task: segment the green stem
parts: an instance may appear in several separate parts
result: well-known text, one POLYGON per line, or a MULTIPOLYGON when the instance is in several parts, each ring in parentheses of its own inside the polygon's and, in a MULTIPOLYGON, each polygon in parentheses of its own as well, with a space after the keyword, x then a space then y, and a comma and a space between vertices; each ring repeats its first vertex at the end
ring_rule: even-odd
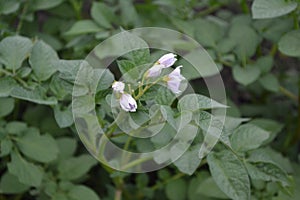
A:
POLYGON ((293 12, 294 26, 295 29, 298 30, 299 30, 299 24, 298 19, 297 10, 293 12))
POLYGON ((294 101, 298 102, 299 98, 291 92, 285 88, 281 86, 280 85, 279 89, 284 95, 288 97, 294 101))
POLYGON ((122 168, 122 170, 125 170, 137 165, 149 160, 153 158, 151 157, 145 157, 138 159, 131 162, 126 165, 125 164, 122 168))
POLYGON ((247 3, 247 1, 246 0, 242 0, 241 5, 243 12, 247 14, 249 13, 249 9, 247 3))
MULTIPOLYGON (((181 178, 182 177, 186 175, 183 173, 179 173, 170 178, 165 180, 162 184, 165 185, 170 182, 181 178)), ((161 184, 156 184, 150 188, 152 189, 150 190, 154 190, 153 191, 160 188, 161 184)))
POLYGON ((27 0, 24 4, 24 8, 23 6, 22 12, 20 16, 18 24, 16 30, 16 34, 17 36, 20 32, 23 24, 23 20, 28 8, 29 4, 29 0, 27 0))
POLYGON ((277 45, 275 44, 274 43, 271 49, 269 54, 273 57, 276 55, 277 49, 277 45))

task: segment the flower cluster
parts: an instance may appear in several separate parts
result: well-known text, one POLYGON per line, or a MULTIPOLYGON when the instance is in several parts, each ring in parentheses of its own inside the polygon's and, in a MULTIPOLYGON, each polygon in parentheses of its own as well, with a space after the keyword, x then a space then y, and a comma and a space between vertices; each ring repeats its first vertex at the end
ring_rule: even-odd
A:
MULTIPOLYGON (((136 100, 144 93, 145 93, 147 89, 153 85, 152 83, 151 86, 147 86, 139 91, 141 91, 142 92, 137 95, 133 97, 131 94, 124 92, 125 86, 124 82, 119 81, 115 81, 112 85, 112 87, 115 93, 118 94, 119 100, 120 105, 123 110, 131 112, 135 112, 137 108, 137 104, 136 100)), ((172 53, 168 53, 168 54, 163 55, 151 68, 147 70, 142 79, 147 78, 155 78, 160 76, 163 69, 166 68, 171 67, 177 60, 176 55, 172 53)), ((185 79, 181 74, 181 70, 179 69, 183 66, 178 66, 169 74, 165 76, 161 79, 157 79, 154 83, 156 83, 160 80, 162 80, 166 82, 168 87, 173 93, 177 94, 181 92, 179 89, 181 81, 185 79)), ((144 85, 140 85, 141 88, 144 85)), ((143 82, 145 80, 142 80, 142 84, 143 82)), ((130 93, 132 92, 131 90, 130 93)))

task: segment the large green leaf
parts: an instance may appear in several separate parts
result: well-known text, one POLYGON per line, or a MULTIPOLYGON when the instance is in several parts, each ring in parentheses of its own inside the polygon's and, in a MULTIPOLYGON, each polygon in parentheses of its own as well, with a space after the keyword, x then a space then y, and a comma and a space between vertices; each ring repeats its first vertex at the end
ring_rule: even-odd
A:
POLYGON ((186 198, 187 186, 186 182, 182 179, 178 179, 173 181, 172 181, 167 184, 165 190, 166 194, 168 198, 168 199, 173 200, 181 200, 186 198))
POLYGON ((291 12, 297 8, 297 4, 295 1, 285 0, 254 0, 251 10, 252 10, 253 18, 255 19, 272 18, 281 16, 287 14, 291 12))
POLYGON ((12 90, 11 95, 11 96, 16 98, 33 102, 38 104, 53 105, 57 104, 57 100, 53 97, 46 97, 45 94, 44 88, 40 87, 38 87, 33 90, 28 90, 22 87, 16 87, 12 90))
POLYGON ((31 186, 35 186, 36 187, 40 186, 43 176, 43 171, 39 167, 34 164, 29 162, 23 158, 20 154, 14 152, 14 153, 11 154, 11 160, 12 161, 7 164, 8 170, 11 174, 15 175, 21 183, 31 186))
POLYGON ((19 138, 17 142, 19 148, 22 152, 24 155, 37 161, 46 163, 51 161, 57 158, 58 152, 58 148, 56 143, 54 139, 49 135, 42 135, 42 136, 34 132, 29 132, 24 135, 24 136, 19 138))
POLYGON ((9 0, 11 1, 4 0, 0 0, 0 14, 4 14, 5 15, 10 14, 17 11, 19 9, 20 5, 21 2, 17 1, 19 0, 9 0))
POLYGON ((216 153, 210 153, 207 158, 208 163, 210 171, 214 180, 218 186, 226 195, 232 199, 239 200, 250 200, 250 183, 247 171, 243 164, 231 151, 227 150, 223 150, 222 152, 216 153))
POLYGON ((206 196, 209 197, 221 199, 228 199, 228 196, 222 192, 215 182, 212 177, 209 177, 206 179, 199 185, 198 186, 197 192, 206 196))
POLYGON ((231 137, 231 142, 232 148, 238 151, 242 152, 258 148, 265 141, 269 138, 270 134, 270 133, 254 125, 250 124, 244 124, 246 125, 242 125, 235 130, 234 131, 231 137))
POLYGON ((76 185, 78 186, 74 186, 69 192, 68 195, 71 199, 72 200, 81 200, 85 199, 92 200, 100 200, 100 199, 96 193, 91 189, 83 185, 76 185))
POLYGON ((282 37, 279 41, 278 45, 279 49, 283 54, 294 57, 300 57, 300 30, 296 30, 289 32, 282 37))
POLYGON ((59 176, 60 179, 67 180, 72 180, 80 178, 82 176, 87 173, 90 169, 92 167, 97 163, 97 161, 89 155, 82 155, 80 156, 75 158, 71 158, 64 160, 61 161, 58 166, 59 176))
POLYGON ((214 101, 214 100, 202 95, 198 94, 188 94, 181 98, 178 103, 178 109, 181 111, 187 110, 190 111, 204 110, 216 108, 226 108, 227 106, 217 102, 218 101, 214 101))
POLYGON ((0 183, 0 195, 1 193, 8 194, 13 194, 22 193, 29 189, 29 186, 24 184, 20 183, 17 177, 7 172, 6 173, 2 175, 0 183))
POLYGON ((22 64, 26 57, 28 57, 32 47, 32 41, 27 38, 20 36, 9 36, 11 37, 7 37, 0 42, 0 60, 6 67, 6 68, 14 71, 20 68, 22 64))
POLYGON ((32 52, 29 59, 30 64, 38 80, 43 81, 47 80, 53 74, 57 71, 59 60, 57 53, 47 44, 42 41, 38 41, 34 46, 32 50, 32 52))
POLYGON ((52 8, 57 6, 63 2, 65 0, 50 0, 52 1, 44 0, 33 0, 33 2, 31 2, 30 7, 35 10, 44 10, 52 8))

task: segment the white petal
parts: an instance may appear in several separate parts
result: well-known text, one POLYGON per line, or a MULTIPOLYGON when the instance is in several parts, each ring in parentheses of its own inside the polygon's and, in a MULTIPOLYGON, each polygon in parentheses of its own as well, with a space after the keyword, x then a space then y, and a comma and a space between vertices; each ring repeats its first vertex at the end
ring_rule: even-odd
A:
POLYGON ((113 90, 116 92, 118 92, 123 93, 125 88, 125 84, 124 83, 119 81, 115 81, 112 85, 113 90))

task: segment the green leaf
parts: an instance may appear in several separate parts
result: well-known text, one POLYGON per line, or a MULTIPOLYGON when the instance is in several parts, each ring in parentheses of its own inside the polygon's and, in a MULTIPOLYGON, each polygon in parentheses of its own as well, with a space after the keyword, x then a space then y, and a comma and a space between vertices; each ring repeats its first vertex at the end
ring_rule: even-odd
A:
POLYGON ((120 12, 121 16, 122 23, 128 26, 133 25, 135 25, 137 23, 137 19, 139 19, 138 15, 135 8, 132 0, 122 1, 124 0, 118 0, 121 13, 120 12))
POLYGON ((57 6, 63 2, 65 0, 50 0, 52 1, 44 0, 33 0, 30 5, 31 9, 38 10, 44 10, 56 7, 57 6))
POLYGON ((34 164, 29 162, 16 153, 12 153, 11 156, 11 163, 10 161, 7 165, 8 169, 9 172, 17 177, 21 184, 22 183, 31 186, 38 187, 40 186, 43 176, 43 172, 39 167, 34 164))
POLYGON ((108 69, 101 70, 99 68, 96 72, 98 78, 99 77, 98 85, 97 87, 97 91, 105 90, 106 89, 110 88, 112 84, 115 79, 113 73, 108 69))
POLYGON ((0 60, 6 67, 6 68, 14 71, 20 68, 22 64, 23 61, 28 57, 32 47, 32 41, 27 38, 19 36, 9 36, 11 37, 7 37, 0 42, 0 60))
POLYGON ((59 159, 63 159, 71 157, 75 152, 77 147, 77 143, 75 139, 71 138, 64 137, 56 140, 57 144, 58 144, 59 152, 58 157, 59 155, 59 159))
POLYGON ((93 167, 97 162, 96 160, 89 155, 82 155, 80 156, 75 158, 71 158, 64 160, 61 161, 58 166, 59 175, 60 179, 65 180, 72 180, 77 179, 81 177, 89 171, 91 167, 93 167))
POLYGON ((11 95, 11 96, 16 98, 33 102, 38 104, 53 105, 57 104, 57 99, 56 101, 55 97, 46 97, 45 94, 44 88, 38 86, 33 90, 28 90, 22 87, 16 87, 12 90, 11 95))
POLYGON ((266 74, 266 75, 260 78, 259 81, 262 86, 267 90, 273 92, 278 92, 279 90, 279 86, 280 88, 279 82, 276 76, 272 74, 266 74))
POLYGON ((17 142, 18 146, 22 153, 28 157, 40 162, 47 163, 57 158, 58 152, 58 148, 56 143, 54 139, 49 135, 38 135, 37 133, 33 132, 28 132, 28 133, 24 135, 25 136, 19 138, 17 142))
POLYGON ((216 108, 226 108, 227 106, 217 102, 205 96, 197 94, 188 94, 181 98, 178 103, 178 108, 181 112, 185 110, 191 111, 204 110, 216 108))
POLYGON ((6 132, 13 135, 19 135, 21 134, 28 129, 27 124, 23 122, 15 121, 9 121, 11 122, 7 123, 6 128, 6 132))
POLYGON ((91 15, 94 20, 101 26, 107 29, 113 28, 112 27, 111 23, 115 17, 114 16, 113 10, 105 4, 101 2, 93 2, 91 10, 91 15))
POLYGON ((187 185, 185 181, 182 179, 178 179, 176 180, 170 181, 166 186, 165 191, 168 198, 168 199, 173 200, 181 200, 186 198, 187 189, 187 185))
POLYGON ((96 193, 91 189, 83 185, 76 185, 69 191, 68 196, 73 200, 81 200, 85 199, 92 200, 100 200, 100 199, 96 193))
POLYGON ((57 67, 59 63, 59 59, 57 54, 54 49, 52 49, 49 45, 42 41, 38 41, 34 46, 31 54, 29 60, 31 67, 36 76, 39 81, 44 81, 50 78, 50 76, 54 74, 57 70, 57 67))
POLYGON ((270 73, 268 72, 272 69, 274 62, 274 60, 272 56, 262 56, 264 57, 260 57, 256 62, 255 65, 259 67, 261 71, 262 74, 270 73))
POLYGON ((1 193, 6 194, 13 194, 22 193, 29 189, 29 186, 24 184, 20 183, 16 176, 13 175, 7 172, 3 175, 2 175, 0 183, 0 195, 1 193))
POLYGON ((10 154, 11 151, 13 147, 13 144, 11 140, 7 139, 2 139, 0 142, 0 157, 3 157, 9 154, 10 154))
POLYGON ((264 142, 266 143, 271 142, 278 134, 283 128, 284 127, 283 124, 282 124, 277 121, 271 120, 269 119, 257 118, 253 120, 252 119, 251 123, 269 132, 270 134, 270 135, 269 139, 264 142))
POLYGON ((0 111, 0 117, 2 117, 6 116, 12 112, 14 108, 14 102, 15 102, 13 98, 1 98, 0 96, 0 106, 1 104, 0 111))
POLYGON ((216 47, 217 42, 222 38, 222 31, 220 27, 221 26, 219 26, 213 22, 208 20, 204 20, 198 19, 200 20, 196 20, 195 23, 196 31, 195 29, 197 41, 202 45, 206 47, 216 47))
POLYGON ((200 147, 196 146, 198 148, 194 148, 190 150, 188 150, 180 157, 174 162, 174 164, 180 171, 189 175, 191 175, 195 172, 199 165, 201 161, 198 157, 199 148, 200 147))
POLYGON ((243 164, 232 152, 227 150, 223 150, 222 152, 216 153, 210 153, 207 158, 208 163, 210 171, 214 180, 218 186, 226 195, 232 199, 239 200, 250 200, 250 183, 247 171, 243 164))
POLYGON ((60 76, 55 74, 51 79, 50 86, 49 84, 50 89, 59 100, 62 100, 67 96, 72 94, 73 85, 65 80, 64 80, 59 77, 60 76))
POLYGON ((14 79, 10 77, 1 77, 0 80, 0 86, 1 84, 0 91, 0 97, 8 97, 13 89, 14 89, 14 87, 18 85, 14 79))
POLYGON ((59 106, 55 106, 54 109, 54 116, 57 123, 60 128, 65 128, 71 126, 73 123, 73 115, 71 110, 69 109, 71 108, 67 108, 63 110, 60 109, 59 106))
POLYGON ((140 76, 139 71, 138 71, 134 62, 127 60, 119 60, 118 62, 117 60, 118 67, 122 74, 122 78, 128 81, 132 82, 136 82, 136 81, 140 76))
POLYGON ((246 125, 242 125, 235 130, 234 131, 231 137, 231 142, 232 148, 238 151, 243 152, 258 148, 258 147, 262 145, 264 141, 265 141, 269 138, 270 134, 270 133, 254 125, 250 124, 244 124, 246 125))
POLYGON ((260 41, 260 39, 258 35, 255 31, 254 29, 247 25, 241 24, 234 24, 230 29, 228 34, 231 39, 236 42, 235 52, 239 59, 239 60, 244 62, 247 58, 253 56, 260 41))
POLYGON ((277 17, 288 14, 297 8, 297 4, 295 1, 279 0, 255 0, 252 5, 251 10, 252 10, 253 18, 256 19, 272 18, 277 17))
POLYGON ((289 185, 289 180, 287 174, 280 168, 274 164, 272 163, 266 162, 262 162, 250 163, 246 162, 245 164, 250 177, 252 178, 250 179, 269 181, 276 181, 280 182, 284 185, 286 186, 289 185))
POLYGON ((254 65, 247 65, 247 66, 243 68, 238 66, 235 66, 233 69, 233 75, 235 80, 240 83, 246 86, 254 82, 259 78, 260 74, 260 69, 258 68, 254 65))
POLYGON ((279 50, 284 54, 293 57, 300 57, 300 30, 296 30, 289 32, 284 35, 279 41, 278 46, 279 50))
POLYGON ((196 192, 204 195, 208 197, 216 198, 221 199, 228 199, 228 196, 222 192, 215 182, 212 177, 209 177, 203 181, 198 187, 196 192))
POLYGON ((95 23, 91 20, 79 20, 81 21, 76 21, 68 31, 63 34, 67 36, 79 35, 83 34, 94 33, 102 31, 102 29, 95 23))
POLYGON ((0 0, 0 14, 2 14, 7 15, 15 12, 19 9, 20 5, 20 2, 17 0, 12 0, 8 1, 6 0, 0 0))

